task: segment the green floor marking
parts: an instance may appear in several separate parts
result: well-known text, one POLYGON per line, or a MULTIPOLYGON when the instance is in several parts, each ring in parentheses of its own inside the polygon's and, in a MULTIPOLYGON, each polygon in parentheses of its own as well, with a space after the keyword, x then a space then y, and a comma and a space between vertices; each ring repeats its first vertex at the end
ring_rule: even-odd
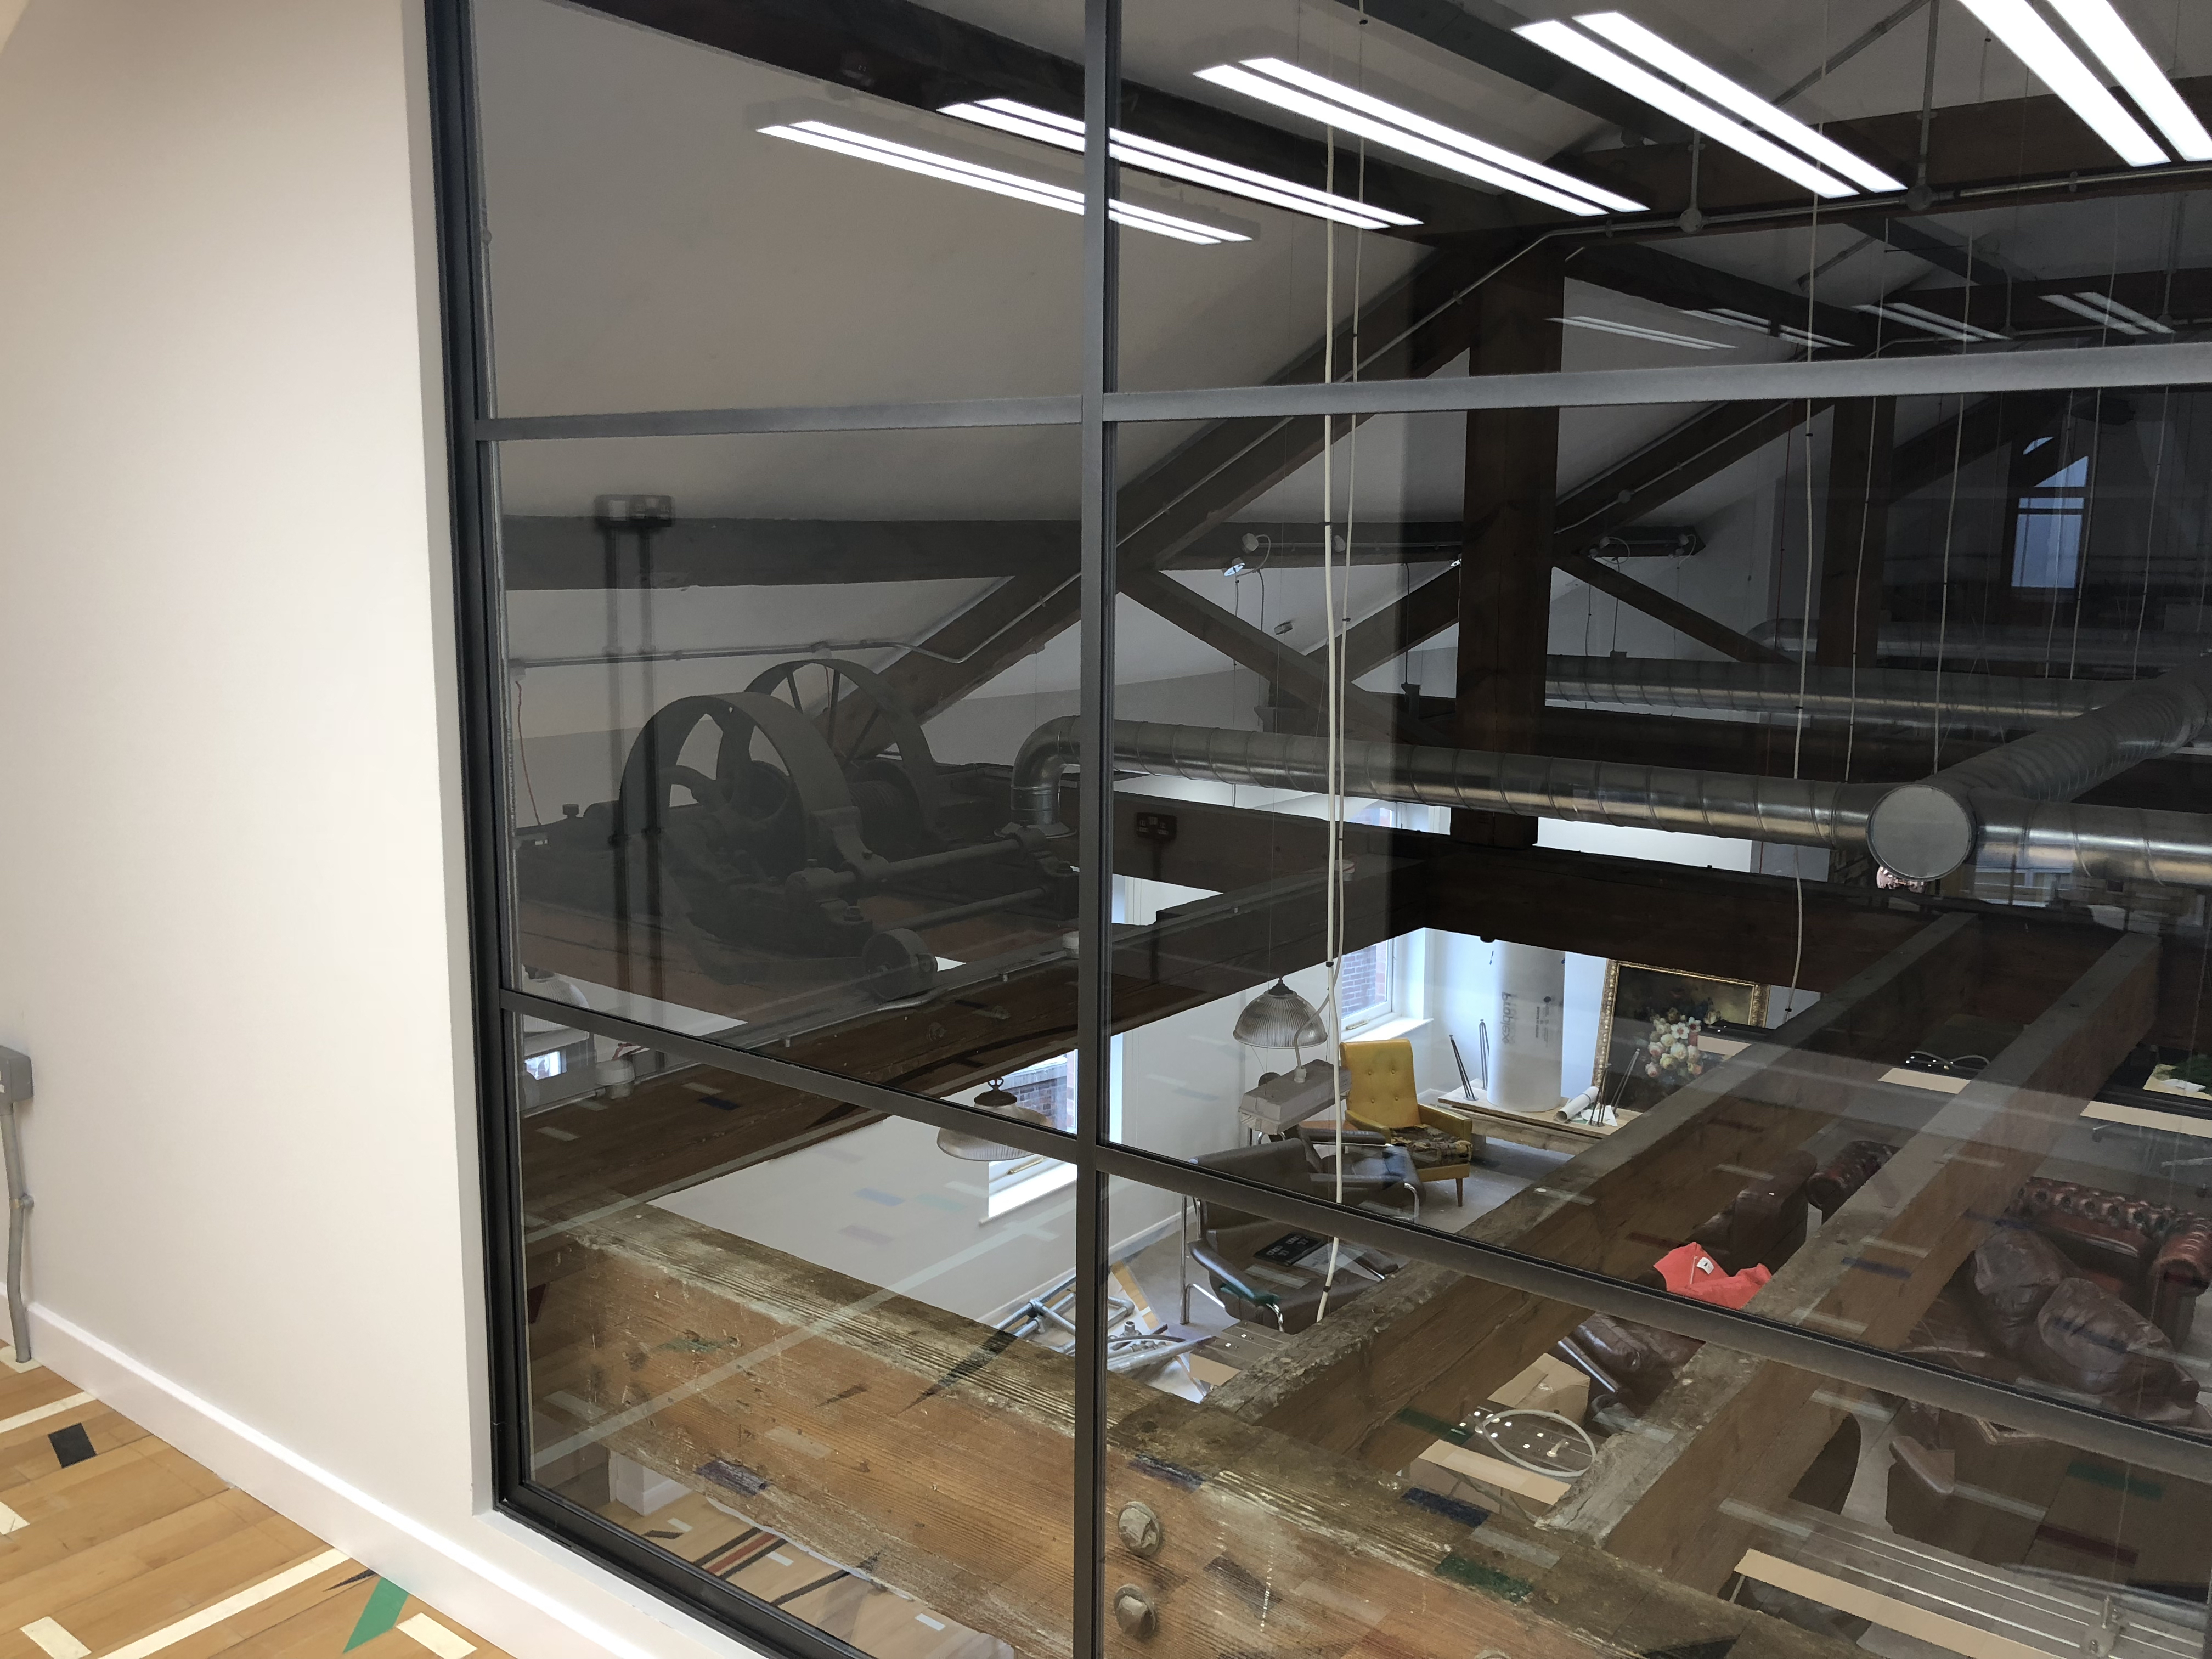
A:
POLYGON ((343 1652, 348 1652, 393 1629, 410 1595, 404 1589, 389 1579, 380 1577, 374 1585, 343 1652))

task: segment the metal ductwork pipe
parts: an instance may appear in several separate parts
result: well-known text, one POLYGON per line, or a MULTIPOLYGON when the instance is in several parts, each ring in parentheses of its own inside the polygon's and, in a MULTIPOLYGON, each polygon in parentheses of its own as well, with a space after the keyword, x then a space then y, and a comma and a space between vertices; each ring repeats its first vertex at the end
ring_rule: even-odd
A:
POLYGON ((1997 733, 2037 728, 2078 717, 2128 692, 2133 682, 2033 678, 1913 670, 1805 666, 1789 665, 1553 655, 1547 661, 1547 700, 1654 708, 1690 708, 1794 716, 1802 707, 1808 718, 1933 729, 1940 720, 1944 729, 1997 733))
MULTIPOLYGON (((1893 787, 1764 778, 1634 765, 1348 740, 1340 744, 1342 787, 1350 796, 1808 846, 1854 847, 1867 843, 1869 821, 1893 787)), ((2042 802, 2002 794, 1970 794, 1982 863, 2099 880, 2130 879, 2166 885, 2212 887, 2212 820, 2200 815, 2042 802)), ((1115 765, 1149 774, 1324 793, 1329 784, 1324 738, 1121 720, 1114 725, 1115 765)), ((1025 741, 1013 767, 1012 799, 1018 821, 1040 827, 1056 823, 1061 774, 1078 761, 1077 721, 1069 716, 1044 724, 1025 741)))
MULTIPOLYGON (((2212 660, 2205 660, 2153 680, 2133 682, 2099 708, 1887 793, 1869 818, 1867 837, 1875 856, 1885 867, 1911 879, 1937 879, 1970 860, 1985 839, 1982 801, 1991 797, 2007 799, 2001 811, 2023 850, 2039 842, 2033 817, 2023 822, 2016 809, 2020 804, 2064 803, 2140 762, 2174 752, 2195 741, 2212 717, 2212 660)), ((2055 851, 2056 819, 2045 817, 2039 851, 2045 856, 2055 851)), ((2190 815, 2153 813, 2137 817, 2188 818, 2190 815)))
MULTIPOLYGON (((1813 846, 1863 842, 1866 817, 1884 793, 1884 787, 1739 775, 1612 763, 1349 740, 1339 744, 1344 792, 1364 798, 1813 846)), ((1115 763, 1150 774, 1325 793, 1329 787, 1327 742, 1321 738, 1132 721, 1115 723, 1115 763)), ((1013 792, 1017 813, 1024 823, 1042 826, 1056 820, 1060 773, 1076 758, 1076 721, 1066 716, 1041 727, 1026 740, 1014 766, 1013 792)))

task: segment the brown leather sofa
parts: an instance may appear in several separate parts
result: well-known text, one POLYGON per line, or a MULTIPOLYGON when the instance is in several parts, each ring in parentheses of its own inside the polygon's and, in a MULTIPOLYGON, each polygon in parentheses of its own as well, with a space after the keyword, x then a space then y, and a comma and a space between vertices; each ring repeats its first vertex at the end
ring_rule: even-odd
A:
MULTIPOLYGON (((2050 1241, 2074 1266, 2074 1272, 2117 1297, 2155 1324, 2177 1347, 2188 1340, 2198 1299, 2212 1283, 2212 1218, 2069 1182, 2035 1177, 2024 1183, 2005 1216, 2050 1241)), ((1808 1182, 1808 1196, 1825 1218, 1833 1212, 1887 1160, 1893 1149, 1875 1141, 1854 1142, 1808 1182)))
MULTIPOLYGON (((2025 1183, 1998 1229, 1933 1305, 1905 1342, 1903 1352, 1996 1381, 2060 1387, 2146 1420, 2184 1422, 2196 1415, 2196 1385, 2171 1357, 2190 1332, 2197 1300, 2212 1282, 2212 1218, 2073 1183, 2038 1178, 2025 1183)), ((1883 1166, 1895 1149, 1878 1141, 1853 1141, 1820 1170, 1802 1152, 1742 1193, 1692 1236, 1731 1273, 1757 1262, 1776 1271, 1804 1240, 1808 1203, 1828 1218, 1883 1166)), ((1615 1400, 1633 1414, 1645 1411, 1698 1345, 1635 1322, 1594 1316, 1555 1347, 1554 1353, 1593 1377, 1595 1407, 1615 1400)))
MULTIPOLYGON (((1297 1266, 1297 1258, 1328 1241, 1228 1205, 1200 1200, 1195 1204, 1195 1237, 1186 1236, 1186 1255, 1203 1270, 1214 1299, 1233 1317, 1293 1334, 1310 1327, 1319 1313, 1325 1287, 1331 1306, 1340 1306, 1398 1268, 1402 1264, 1382 1252, 1343 1244, 1333 1284, 1325 1272, 1297 1266)), ((1338 1188, 1333 1153, 1336 1133, 1303 1127, 1293 1136, 1200 1157, 1202 1166, 1322 1201, 1334 1201, 1338 1188)), ((1341 1195, 1346 1204, 1409 1220, 1419 1217, 1419 1180, 1409 1154, 1378 1133, 1347 1131, 1342 1137, 1345 1163, 1341 1195)))

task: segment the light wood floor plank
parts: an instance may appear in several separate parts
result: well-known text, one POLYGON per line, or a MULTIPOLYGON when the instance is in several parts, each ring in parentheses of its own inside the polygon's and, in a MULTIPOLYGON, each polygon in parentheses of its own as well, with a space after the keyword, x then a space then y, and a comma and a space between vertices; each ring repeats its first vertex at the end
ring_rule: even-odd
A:
MULTIPOLYGON (((274 1516, 231 1533, 130 1579, 41 1611, 60 1621, 98 1655, 105 1655, 277 1573, 324 1547, 297 1525, 274 1516)), ((42 1659, 39 1651, 19 1630, 0 1633, 0 1659, 42 1659)))
MULTIPOLYGON (((339 1659, 378 1581, 363 1568, 95 1400, 0 1433, 0 1502, 24 1524, 0 1536, 0 1659, 50 1659, 25 1628, 82 1641, 92 1659, 158 1644, 143 1659, 339 1659), (202 1616, 305 1566, 313 1575, 268 1594, 202 1629, 190 1629, 202 1616), (65 1467, 49 1435, 74 1425, 81 1427, 94 1455, 65 1467)), ((40 1367, 18 1372, 0 1365, 0 1423, 79 1393, 68 1381, 40 1367)), ((434 1659, 417 1638, 395 1627, 363 1644, 359 1659, 434 1659)), ((457 1622, 410 1597, 395 1622, 427 1617, 477 1650, 468 1659, 508 1657, 457 1622)))
POLYGON ((83 1426, 97 1457, 146 1439, 146 1431, 120 1413, 96 1402, 76 1412, 58 1416, 0 1439, 0 1495, 4 1495, 9 1488, 52 1473, 60 1466, 50 1435, 73 1424, 83 1426))
POLYGON ((105 1536, 39 1570, 27 1572, 7 1571, 0 1579, 0 1629, 17 1628, 59 1607, 73 1606, 98 1594, 131 1584, 143 1575, 261 1522, 270 1512, 244 1493, 233 1491, 193 1503, 142 1525, 105 1536))
POLYGON ((0 1539, 0 1579, 37 1571, 108 1537, 128 1532, 227 1490, 222 1484, 169 1447, 149 1439, 14 1488, 4 1496, 27 1525, 0 1539))

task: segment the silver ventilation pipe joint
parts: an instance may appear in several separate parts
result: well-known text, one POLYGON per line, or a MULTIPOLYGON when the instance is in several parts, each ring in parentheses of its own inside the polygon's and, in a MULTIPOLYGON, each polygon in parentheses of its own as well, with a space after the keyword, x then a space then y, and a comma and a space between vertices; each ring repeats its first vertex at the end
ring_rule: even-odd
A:
MULTIPOLYGON (((1911 880, 1938 880, 1983 853, 1985 861, 2045 869, 2063 845, 2102 844, 2100 836, 2069 840, 2063 823, 2083 830, 2081 816, 2021 811, 2023 806, 2066 803, 2135 764, 2186 748, 2212 721, 2212 659, 2153 679, 2131 683, 2101 707, 1886 793, 1869 819, 1866 836, 1873 855, 1887 869, 1911 880)), ((2180 823, 2138 825, 2140 832, 2115 827, 2117 840, 2098 857, 2140 866, 2171 859, 2151 849, 2172 845, 2180 826, 2194 823, 2193 839, 2203 841, 2204 824, 2189 814, 2136 813, 2139 820, 2179 820, 2180 823)))
POLYGON ((1547 659, 1546 696, 1550 702, 1795 716, 1801 709, 1809 718, 1933 730, 1939 720, 1946 730, 1995 733, 2038 728, 2085 714, 2128 692, 2133 682, 2051 679, 1909 670, 1621 658, 1553 656, 1547 659))

